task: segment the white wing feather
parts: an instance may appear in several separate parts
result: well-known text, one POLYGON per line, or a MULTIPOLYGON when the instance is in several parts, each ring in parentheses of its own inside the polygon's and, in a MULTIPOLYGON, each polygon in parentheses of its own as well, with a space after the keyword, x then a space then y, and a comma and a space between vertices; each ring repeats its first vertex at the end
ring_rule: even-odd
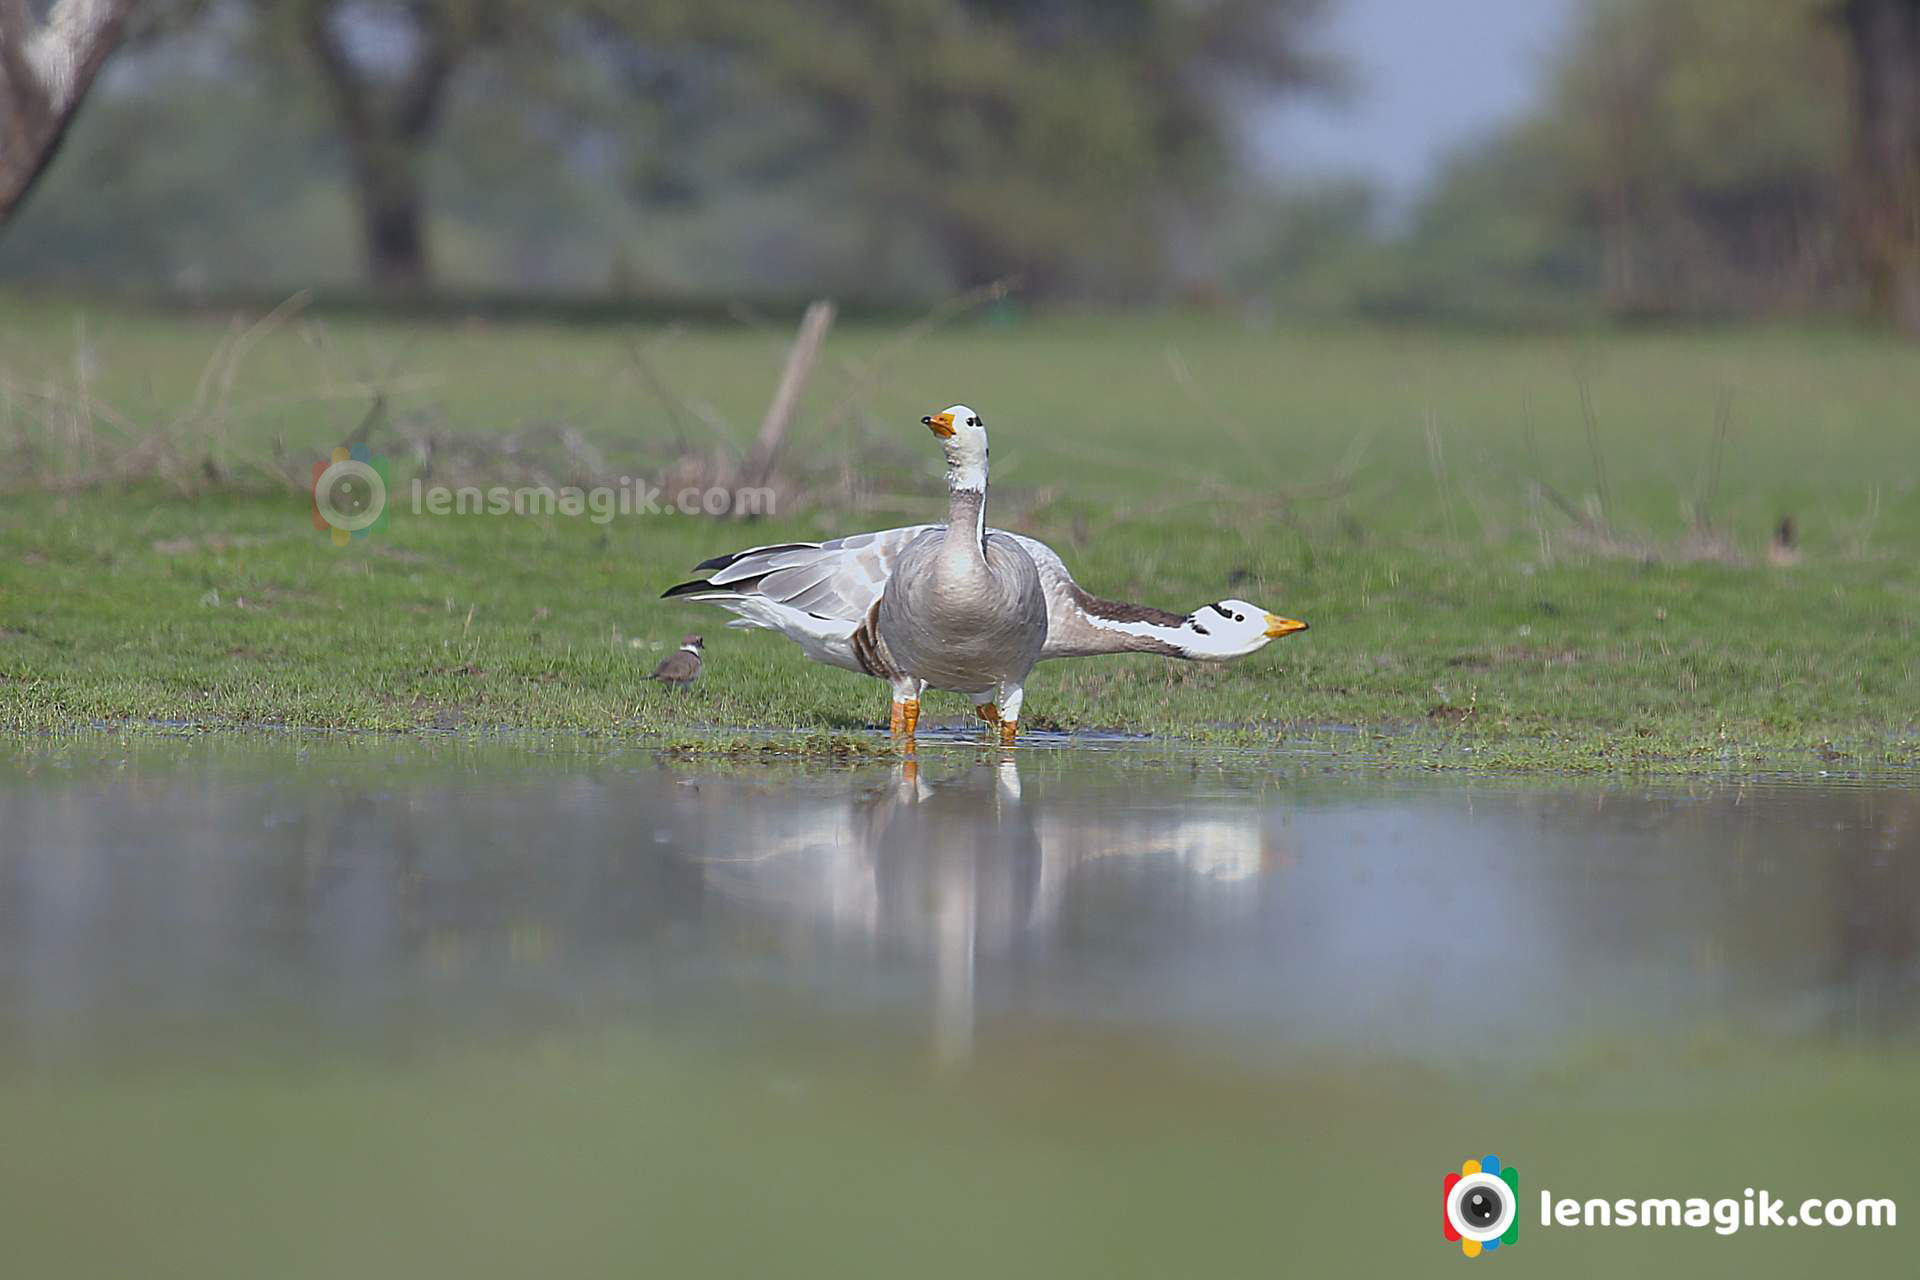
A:
MULTIPOLYGON (((706 579, 710 590, 682 597, 716 603, 740 616, 730 625, 778 629, 800 643, 815 659, 858 669, 846 640, 881 597, 902 551, 923 533, 942 525, 918 525, 852 535, 816 544, 779 544, 747 549, 734 555, 706 579)), ((1077 609, 1072 593, 1073 580, 1060 556, 1044 543, 1023 535, 990 529, 988 535, 1010 537, 1026 550, 1038 570, 1048 605, 1050 626, 1068 610, 1077 609)), ((1058 655, 1043 649, 1041 659, 1058 655)))

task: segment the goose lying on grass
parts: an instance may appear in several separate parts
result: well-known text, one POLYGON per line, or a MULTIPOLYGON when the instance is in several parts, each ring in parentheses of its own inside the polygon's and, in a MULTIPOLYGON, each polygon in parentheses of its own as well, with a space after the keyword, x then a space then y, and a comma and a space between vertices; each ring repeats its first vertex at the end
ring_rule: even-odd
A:
MULTIPOLYGON (((987 434, 972 409, 958 405, 922 421, 948 444, 949 523, 901 527, 815 543, 778 543, 714 557, 695 567, 706 579, 677 584, 663 596, 713 602, 739 616, 728 626, 773 629, 794 640, 811 660, 887 679, 894 685, 893 728, 911 735, 922 687, 953 688, 941 655, 925 653, 932 634, 897 606, 924 598, 918 582, 932 560, 931 547, 979 548, 980 559, 1012 562, 1011 549, 1021 551, 1037 576, 1046 618, 1035 660, 1145 651, 1187 660, 1226 661, 1254 653, 1272 640, 1308 628, 1306 623, 1275 615, 1243 600, 1225 599, 1185 615, 1095 596, 1076 584, 1060 556, 1037 539, 984 528, 987 434), (933 673, 899 663, 893 641, 933 665, 933 673), (881 631, 883 615, 902 631, 881 631)), ((1004 744, 1015 737, 1026 669, 1015 678, 962 690, 972 694, 978 716, 999 727, 1004 744)), ((1025 634, 999 642, 1020 649, 1032 643, 1032 624, 1024 622, 1025 634)), ((960 631, 983 631, 962 618, 960 631)))

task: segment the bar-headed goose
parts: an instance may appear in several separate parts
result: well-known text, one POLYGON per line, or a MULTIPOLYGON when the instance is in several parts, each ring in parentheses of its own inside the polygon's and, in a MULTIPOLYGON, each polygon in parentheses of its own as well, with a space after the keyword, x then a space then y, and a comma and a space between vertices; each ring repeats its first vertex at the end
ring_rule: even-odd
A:
POLYGON ((964 404, 921 419, 942 442, 946 454, 949 507, 947 524, 927 528, 900 549, 884 589, 851 639, 857 650, 867 650, 869 668, 891 674, 901 728, 911 738, 917 721, 920 693, 926 686, 972 694, 977 706, 993 706, 996 698, 1003 744, 1014 740, 1027 675, 1043 650, 1048 632, 1048 611, 1039 573, 1028 551, 1012 536, 987 530, 988 438, 980 416, 964 404))
MULTIPOLYGON (((872 621, 910 547, 929 534, 943 535, 955 523, 967 529, 984 516, 984 499, 948 525, 917 525, 852 535, 823 542, 774 543, 711 558, 695 567, 707 578, 675 585, 663 595, 712 602, 738 616, 728 626, 776 630, 799 644, 809 659, 890 680, 895 686, 894 726, 901 730, 908 704, 917 716, 917 691, 895 674, 878 647, 872 621)), ((1038 574, 1046 610, 1046 628, 1037 660, 1141 652, 1194 661, 1229 661, 1256 652, 1274 639, 1307 629, 1307 623, 1283 617, 1240 599, 1224 599, 1182 615, 1149 606, 1101 598, 1076 584, 1060 556, 1039 539, 987 529, 986 546, 1006 539, 1022 548, 1038 574)), ((1002 724, 1003 741, 1011 738, 1004 718, 1017 717, 1020 702, 998 707, 991 690, 973 695, 981 719, 1002 724)), ((983 430, 980 439, 980 477, 984 494, 986 448, 983 430)), ((963 405, 948 414, 975 418, 963 405)), ((930 429, 941 415, 927 419, 930 429)))

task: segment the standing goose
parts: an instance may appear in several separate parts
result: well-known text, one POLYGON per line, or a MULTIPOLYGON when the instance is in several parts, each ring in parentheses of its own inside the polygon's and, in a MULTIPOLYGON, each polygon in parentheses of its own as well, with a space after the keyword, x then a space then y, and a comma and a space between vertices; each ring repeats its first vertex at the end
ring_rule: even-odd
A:
MULTIPOLYGON (((711 558, 695 567, 708 578, 677 584, 662 595, 711 602, 737 615, 728 626, 776 630, 798 644, 810 660, 894 681, 894 675, 876 666, 868 622, 899 569, 907 549, 929 534, 943 534, 949 525, 916 525, 853 535, 818 543, 798 542, 761 546, 711 558)), ((1182 615, 1149 606, 1097 597, 1078 585, 1054 549, 1035 538, 988 529, 988 544, 1008 539, 1025 550, 1040 578, 1048 622, 1039 660, 1143 652, 1192 661, 1229 661, 1256 652, 1274 639, 1307 629, 1306 623, 1271 613, 1242 599, 1224 599, 1182 615)), ((991 724, 1000 719, 992 694, 975 695, 976 712, 991 724)), ((902 728, 901 684, 895 683, 894 728, 902 728)), ((984 479, 985 445, 982 431, 981 468, 984 479)))
POLYGON ((864 647, 874 654, 870 666, 894 672, 894 701, 904 734, 912 738, 919 711, 919 694, 926 686, 972 694, 977 707, 997 705, 1002 744, 1014 742, 1026 677, 1047 643, 1048 609, 1039 573, 1028 551, 1012 536, 989 532, 984 521, 988 479, 988 439, 980 416, 964 404, 921 419, 944 444, 950 504, 947 524, 926 529, 903 547, 885 588, 851 639, 857 651, 864 647))

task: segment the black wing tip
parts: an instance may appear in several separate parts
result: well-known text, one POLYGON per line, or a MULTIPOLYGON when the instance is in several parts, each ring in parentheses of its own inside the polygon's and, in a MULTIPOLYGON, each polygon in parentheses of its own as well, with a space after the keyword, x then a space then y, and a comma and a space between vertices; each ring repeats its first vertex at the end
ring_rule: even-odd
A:
POLYGON ((820 547, 818 543, 797 542, 785 544, 769 545, 715 556, 695 566, 695 572, 723 570, 739 560, 749 555, 769 554, 787 551, 814 549, 820 547))
POLYGON ((703 580, 693 580, 674 585, 663 592, 660 598, 664 599, 688 595, 714 589, 711 583, 703 580))

